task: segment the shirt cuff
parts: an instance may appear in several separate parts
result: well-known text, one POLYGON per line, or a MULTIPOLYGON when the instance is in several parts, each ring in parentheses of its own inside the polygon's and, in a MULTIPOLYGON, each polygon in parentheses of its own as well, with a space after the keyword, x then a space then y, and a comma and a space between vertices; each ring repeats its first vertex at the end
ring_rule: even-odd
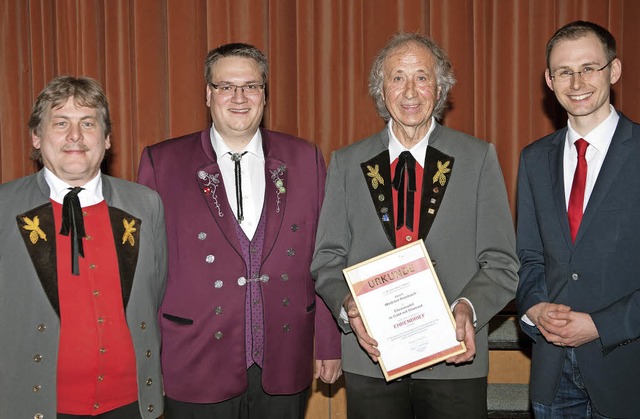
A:
POLYGON ((455 300, 451 305, 451 310, 453 311, 455 307, 460 301, 464 301, 468 303, 472 309, 473 315, 473 326, 476 327, 477 323, 477 318, 474 306, 473 305, 470 301, 469 299, 462 297, 460 298, 455 300))
POLYGON ((521 320, 526 324, 533 327, 536 327, 534 323, 530 320, 526 314, 521 317, 521 320))

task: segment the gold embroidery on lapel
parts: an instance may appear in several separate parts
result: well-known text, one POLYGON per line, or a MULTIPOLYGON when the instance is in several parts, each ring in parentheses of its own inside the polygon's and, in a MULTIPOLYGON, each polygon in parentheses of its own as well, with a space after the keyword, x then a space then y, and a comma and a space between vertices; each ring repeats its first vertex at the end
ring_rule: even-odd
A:
POLYGON ((29 237, 32 244, 36 244, 39 239, 40 238, 47 242, 46 235, 42 229, 40 229, 39 225, 40 221, 38 216, 34 216, 33 221, 27 217, 22 217, 25 224, 22 228, 27 231, 31 231, 29 237))
POLYGON ((135 240, 132 233, 138 230, 134 227, 135 223, 135 219, 132 219, 131 222, 127 222, 127 221, 124 217, 123 220, 123 224, 125 231, 122 238, 122 244, 124 244, 128 241, 129 244, 133 247, 135 244, 135 240))
POLYGON ((451 171, 449 170, 452 170, 448 168, 450 161, 445 162, 444 164, 440 161, 437 162, 438 169, 433 178, 433 183, 439 182, 441 186, 445 185, 447 180, 445 174, 451 171))
POLYGON ((379 165, 377 164, 373 167, 367 164, 367 168, 369 171, 366 176, 372 177, 371 182, 373 189, 377 189, 379 185, 384 185, 384 181, 383 177, 379 174, 379 165))

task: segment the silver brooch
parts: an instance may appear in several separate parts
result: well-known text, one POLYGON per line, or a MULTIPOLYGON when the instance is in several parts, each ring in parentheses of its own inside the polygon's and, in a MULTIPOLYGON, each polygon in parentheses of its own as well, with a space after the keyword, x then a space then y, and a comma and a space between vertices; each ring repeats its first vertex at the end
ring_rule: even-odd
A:
POLYGON ((270 170, 272 180, 276 188, 277 203, 277 207, 276 212, 280 213, 280 195, 286 193, 286 189, 283 181, 281 177, 286 170, 286 165, 280 165, 276 170, 270 170))
POLYGON ((218 215, 223 218, 223 213, 221 209, 220 203, 218 201, 217 193, 217 189, 220 183, 219 174, 212 175, 204 171, 199 171, 198 176, 201 180, 205 181, 205 186, 202 191, 206 194, 210 194, 218 211, 218 215))

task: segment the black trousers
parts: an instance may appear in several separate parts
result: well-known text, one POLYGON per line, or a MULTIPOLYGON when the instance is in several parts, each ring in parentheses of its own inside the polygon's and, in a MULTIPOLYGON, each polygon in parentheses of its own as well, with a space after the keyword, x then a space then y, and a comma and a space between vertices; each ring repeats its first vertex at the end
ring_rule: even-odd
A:
POLYGON ((487 419, 487 378, 456 380, 425 380, 406 377, 388 383, 383 379, 374 378, 345 372, 347 403, 347 419, 462 419, 487 419))
POLYGON ((216 419, 220 418, 229 419, 303 419, 309 394, 309 388, 293 395, 270 395, 264 392, 262 385, 262 371, 255 363, 247 370, 248 380, 248 390, 243 394, 220 403, 200 404, 177 401, 167 397, 165 405, 165 419, 216 419))
POLYGON ((129 404, 102 414, 94 416, 88 415, 74 415, 57 413, 57 419, 139 419, 141 418, 138 401, 133 403, 129 404))

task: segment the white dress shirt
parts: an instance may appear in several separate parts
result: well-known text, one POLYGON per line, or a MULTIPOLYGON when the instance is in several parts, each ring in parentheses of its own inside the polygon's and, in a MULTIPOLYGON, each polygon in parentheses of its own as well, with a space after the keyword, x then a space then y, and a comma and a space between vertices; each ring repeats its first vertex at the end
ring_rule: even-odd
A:
POLYGON ((572 127, 570 122, 568 122, 568 129, 566 137, 563 157, 565 200, 567 210, 573 179, 577 164, 577 151, 574 144, 578 139, 582 138, 588 142, 589 146, 586 151, 587 169, 587 176, 585 188, 584 203, 583 211, 586 207, 606 155, 619 120, 619 116, 612 105, 610 105, 610 113, 608 117, 595 128, 585 136, 580 136, 572 127))
MULTIPOLYGON (((241 159, 240 163, 241 169, 241 179, 242 199, 244 220, 239 224, 249 240, 253 238, 260 219, 265 197, 265 161, 260 130, 257 130, 253 137, 244 149, 239 153, 247 152, 241 159)), ((213 148, 217 156, 217 161, 220 168, 225 188, 227 200, 236 219, 238 218, 235 178, 235 162, 230 158, 233 151, 229 148, 212 124, 210 135, 213 148)))
MULTIPOLYGON (((80 202, 81 207, 88 207, 102 202, 104 199, 102 191, 102 182, 101 173, 99 170, 98 173, 94 178, 81 187, 84 189, 77 194, 80 202)), ((63 204, 64 197, 72 186, 68 184, 56 176, 55 174, 45 167, 44 170, 44 177, 50 189, 50 199, 60 204, 63 204)))
POLYGON ((400 142, 395 135, 393 131, 393 121, 391 118, 387 124, 390 139, 389 144, 389 152, 390 162, 393 162, 404 151, 409 151, 412 155, 418 164, 422 167, 424 163, 429 140, 429 138, 435 127, 435 119, 431 116, 431 124, 429 130, 419 142, 410 149, 406 149, 400 142))

